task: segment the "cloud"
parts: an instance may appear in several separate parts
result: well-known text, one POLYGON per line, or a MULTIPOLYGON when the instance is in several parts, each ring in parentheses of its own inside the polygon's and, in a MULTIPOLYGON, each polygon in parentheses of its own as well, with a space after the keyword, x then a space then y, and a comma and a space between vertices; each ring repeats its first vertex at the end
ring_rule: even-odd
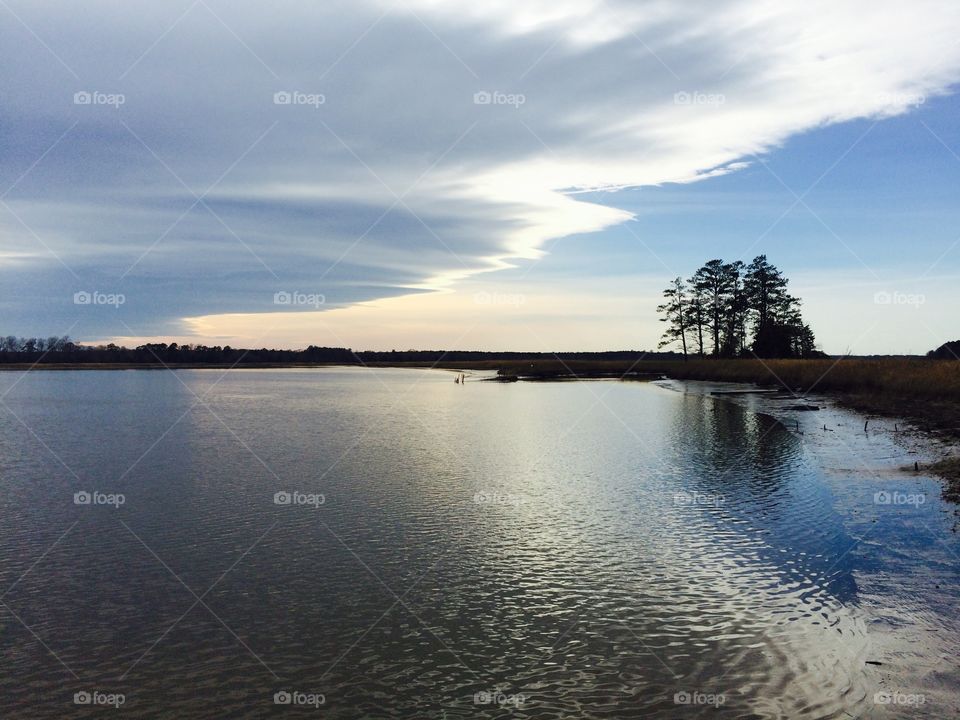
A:
MULTIPOLYGON (((279 290, 324 294, 328 310, 411 293, 450 288, 506 266, 534 262, 555 238, 602 230, 631 218, 611 200, 600 205, 579 191, 696 181, 737 170, 795 134, 830 123, 900 114, 949 89, 960 74, 960 6, 947 2, 646 2, 470 2, 440 1, 293 3, 244 7, 210 0, 133 9, 94 1, 81 17, 24 1, 10 5, 26 26, 10 21, 0 61, 18 70, 0 80, 4 133, 0 191, 12 186, 0 207, 2 304, 12 332, 56 332, 72 326, 79 337, 185 334, 204 326, 185 319, 287 312, 272 301, 279 290), (73 306, 72 293, 84 289, 123 292, 129 301, 109 310, 73 306), (77 92, 90 94, 90 103, 74 103, 77 92)), ((304 334, 317 327, 303 315, 304 334)))

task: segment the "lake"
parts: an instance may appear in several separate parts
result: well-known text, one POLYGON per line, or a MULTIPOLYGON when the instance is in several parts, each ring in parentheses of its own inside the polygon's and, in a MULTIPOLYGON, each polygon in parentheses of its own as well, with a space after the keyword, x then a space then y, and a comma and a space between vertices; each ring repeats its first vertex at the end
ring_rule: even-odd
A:
POLYGON ((960 563, 953 509, 941 502, 937 481, 920 476, 897 476, 819 462, 807 442, 770 416, 718 399, 641 382, 452 383, 453 374, 434 370, 332 369, 0 372, 0 717, 88 717, 118 707, 118 716, 161 718, 256 718, 283 712, 323 718, 946 717, 959 713, 960 563))

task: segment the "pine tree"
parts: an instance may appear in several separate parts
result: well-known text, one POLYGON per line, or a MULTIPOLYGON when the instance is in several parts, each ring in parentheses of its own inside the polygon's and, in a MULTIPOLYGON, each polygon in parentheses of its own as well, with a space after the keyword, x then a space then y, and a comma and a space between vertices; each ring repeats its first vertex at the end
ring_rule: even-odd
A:
POLYGON ((702 293, 709 320, 709 326, 712 338, 712 354, 718 357, 721 353, 721 334, 724 324, 726 309, 727 295, 729 291, 729 275, 721 259, 712 259, 706 263, 694 273, 692 280, 697 291, 702 293))
POLYGON ((680 340, 685 360, 688 355, 686 337, 687 332, 686 317, 687 306, 686 293, 686 286, 681 278, 677 277, 672 281, 670 286, 662 292, 666 302, 657 307, 657 311, 664 314, 660 321, 668 323, 658 347, 664 347, 680 340))
POLYGON ((725 322, 721 354, 726 357, 734 357, 740 355, 746 344, 746 319, 748 307, 742 273, 744 265, 740 260, 722 266, 726 277, 725 322))
POLYGON ((755 258, 746 269, 744 280, 745 291, 748 304, 754 316, 755 331, 763 328, 783 306, 787 295, 786 291, 787 280, 775 266, 768 262, 765 255, 760 255, 755 258))
POLYGON ((688 282, 688 291, 686 321, 687 328, 697 346, 697 352, 700 357, 704 357, 705 353, 704 340, 704 328, 707 324, 707 318, 706 307, 703 292, 697 289, 693 277, 688 282))

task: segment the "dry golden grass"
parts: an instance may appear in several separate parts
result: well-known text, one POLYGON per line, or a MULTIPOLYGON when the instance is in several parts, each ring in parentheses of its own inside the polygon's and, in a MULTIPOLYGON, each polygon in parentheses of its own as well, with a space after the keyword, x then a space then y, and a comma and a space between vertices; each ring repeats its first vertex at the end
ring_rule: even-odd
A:
POLYGON ((793 360, 746 360, 701 360, 673 363, 665 371, 669 376, 678 378, 724 380, 783 386, 792 389, 808 392, 813 390, 838 391, 856 394, 892 393, 916 398, 949 399, 960 401, 960 362, 919 359, 840 359, 793 360))
POLYGON ((960 401, 960 362, 919 359, 836 359, 774 360, 740 359, 695 359, 687 361, 576 361, 562 362, 558 360, 510 361, 485 361, 481 364, 488 369, 497 368, 502 375, 539 376, 547 377, 554 374, 594 375, 599 374, 664 374, 671 378, 756 383, 761 385, 780 386, 796 391, 838 391, 855 394, 878 395, 889 393, 921 399, 960 401))

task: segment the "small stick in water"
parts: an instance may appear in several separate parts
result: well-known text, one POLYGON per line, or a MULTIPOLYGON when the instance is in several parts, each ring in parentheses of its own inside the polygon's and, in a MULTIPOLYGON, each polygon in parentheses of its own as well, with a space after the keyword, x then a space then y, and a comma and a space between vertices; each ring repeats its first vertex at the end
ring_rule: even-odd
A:
POLYGON ((864 426, 864 431, 867 432, 867 428, 868 426, 869 420, 866 420, 864 426))

